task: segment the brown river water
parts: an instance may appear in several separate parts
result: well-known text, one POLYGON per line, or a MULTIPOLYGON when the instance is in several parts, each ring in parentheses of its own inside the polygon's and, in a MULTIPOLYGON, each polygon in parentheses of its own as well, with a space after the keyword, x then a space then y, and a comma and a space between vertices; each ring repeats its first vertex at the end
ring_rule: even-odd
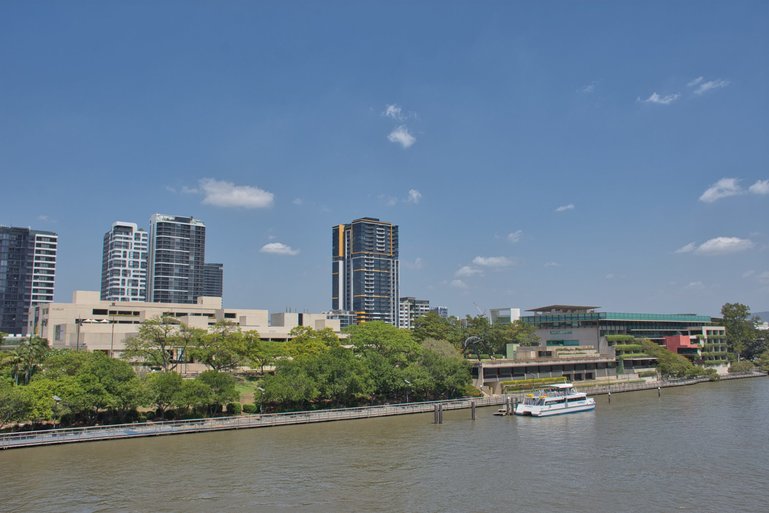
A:
POLYGON ((558 512, 763 512, 769 510, 769 378, 759 378, 665 389, 659 398, 656 391, 628 393, 597 397, 596 411, 546 418, 494 417, 495 408, 482 408, 473 422, 469 410, 446 412, 442 426, 433 424, 433 413, 317 424, 19 449, 0 452, 0 511, 5 512, 558 512))

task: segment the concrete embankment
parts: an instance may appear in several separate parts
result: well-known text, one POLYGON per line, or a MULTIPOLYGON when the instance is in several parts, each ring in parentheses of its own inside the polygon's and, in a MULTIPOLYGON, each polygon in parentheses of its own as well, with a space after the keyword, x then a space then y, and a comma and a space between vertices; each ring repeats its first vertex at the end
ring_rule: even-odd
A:
MULTIPOLYGON (((509 404, 512 400, 521 400, 526 393, 517 393, 479 398, 467 398, 445 401, 426 402, 286 413, 159 422, 152 422, 78 428, 68 428, 0 434, 0 449, 5 449, 84 442, 228 430, 245 429, 357 419, 433 412, 439 408, 443 411, 509 404)), ((691 379, 686 380, 636 383, 614 383, 605 385, 578 387, 591 395, 627 392, 679 386, 685 386, 703 382, 708 379, 691 379)), ((725 376, 720 379, 733 379, 766 376, 766 372, 725 376)))

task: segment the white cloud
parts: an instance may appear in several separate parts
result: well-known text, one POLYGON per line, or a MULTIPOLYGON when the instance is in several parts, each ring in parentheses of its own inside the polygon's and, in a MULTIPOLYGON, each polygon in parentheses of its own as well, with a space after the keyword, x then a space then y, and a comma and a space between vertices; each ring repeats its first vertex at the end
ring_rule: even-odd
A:
POLYGON ((304 202, 302 198, 294 198, 296 199, 292 200, 292 204, 299 206, 303 205, 304 202))
POLYGON ((422 197, 422 195, 418 190, 414 189, 410 189, 408 192, 408 197, 406 201, 408 203, 414 204, 418 204, 420 201, 422 197))
POLYGON ((422 258, 421 257, 417 257, 413 262, 404 260, 402 261, 402 265, 403 265, 407 268, 414 270, 420 270, 424 267, 424 263, 422 258))
POLYGON ((654 91, 648 98, 644 100, 639 100, 645 103, 649 103, 663 105, 669 105, 676 101, 681 95, 677 93, 666 95, 660 95, 654 91))
POLYGON ((752 184, 749 188, 749 192, 755 194, 761 195, 765 195, 769 194, 769 180, 759 180, 752 184))
POLYGON ((735 253, 748 250, 754 247, 754 243, 750 240, 736 237, 716 237, 706 241, 699 245, 695 242, 691 242, 674 251, 678 254, 691 253, 706 255, 718 255, 735 253))
POLYGON ((703 75, 698 77, 692 80, 688 83, 687 84, 688 87, 693 87, 701 83, 704 79, 703 75))
POLYGON ((491 267, 496 268, 507 267, 512 265, 515 263, 507 257, 501 256, 488 257, 476 256, 472 262, 476 265, 486 267, 491 267))
POLYGON ((522 230, 517 230, 517 231, 509 233, 506 237, 508 241, 512 243, 516 243, 520 241, 521 238, 523 233, 522 230))
POLYGON ((397 205, 399 201, 397 197, 392 196, 380 195, 380 199, 384 201, 384 203, 388 206, 393 206, 397 205))
POLYGON ((272 206, 274 195, 257 187, 246 185, 236 185, 230 182, 207 178, 199 180, 200 188, 204 194, 203 204, 224 207, 263 208, 272 206))
POLYGON ((730 83, 728 80, 718 79, 705 82, 698 82, 698 87, 694 90, 694 94, 700 95, 708 91, 721 88, 727 87, 730 83))
POLYGON ((697 249, 697 245, 695 242, 691 242, 687 244, 676 250, 675 253, 679 254, 692 252, 693 251, 697 249))
POLYGON ((754 247, 754 243, 748 239, 743 239, 736 237, 716 237, 701 244, 695 251, 697 254, 712 255, 716 255, 734 253, 744 251, 754 247))
POLYGON ((769 271, 765 271, 757 275, 758 282, 762 285, 769 285, 769 271))
POLYGON ((555 212, 559 213, 575 209, 575 205, 573 204, 566 204, 568 205, 563 205, 556 208, 555 212))
POLYGON ((596 88, 597 84, 596 82, 591 82, 591 83, 584 86, 579 89, 578 92, 580 92, 584 94, 590 94, 594 92, 596 88))
POLYGON ((454 288, 465 289, 468 287, 466 283, 460 279, 455 279, 450 282, 450 286, 454 288))
POLYGON ((182 194, 199 194, 200 192, 201 191, 197 188, 188 186, 184 186, 183 185, 180 191, 182 194))
POLYGON ((745 279, 746 279, 756 274, 754 270, 748 270, 742 274, 742 278, 745 279))
POLYGON ((410 133, 405 125, 400 125, 391 132, 388 136, 388 140, 391 142, 400 144, 405 150, 410 147, 416 142, 416 138, 410 133))
POLYGON ((264 245, 260 250, 260 252, 264 253, 282 255, 293 256, 299 254, 299 250, 296 250, 285 244, 278 242, 272 242, 264 245))
POLYGON ((404 120, 407 116, 403 112, 402 108, 396 104, 391 104, 386 106, 385 110, 382 114, 383 116, 400 121, 404 120))
POLYGON ((467 277, 478 276, 483 275, 483 270, 470 266, 462 266, 455 272, 455 276, 459 278, 463 277, 467 277))
POLYGON ((699 200, 706 203, 711 203, 723 198, 738 195, 744 193, 737 178, 722 178, 712 185, 700 196, 699 200))
POLYGON ((615 274, 613 273, 609 273, 605 275, 605 279, 609 280, 613 280, 615 278, 615 274))
POLYGON ((690 290, 704 290, 705 286, 703 282, 701 281, 694 281, 689 283, 683 288, 690 290))
POLYGON ((550 262, 546 262, 544 265, 544 267, 552 268, 553 267, 560 267, 561 265, 561 264, 557 262, 552 261, 550 262))
POLYGON ((48 215, 47 215, 42 214, 37 216, 37 219, 42 222, 48 222, 50 219, 48 215))

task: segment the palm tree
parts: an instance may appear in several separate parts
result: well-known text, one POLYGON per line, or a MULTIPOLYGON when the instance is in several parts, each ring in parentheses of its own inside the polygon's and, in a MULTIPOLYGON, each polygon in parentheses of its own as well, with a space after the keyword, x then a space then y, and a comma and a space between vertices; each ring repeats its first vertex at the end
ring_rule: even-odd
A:
POLYGON ((35 336, 31 336, 25 340, 15 349, 11 358, 12 372, 16 386, 22 379, 24 385, 28 384, 32 376, 42 363, 50 349, 47 340, 35 336))

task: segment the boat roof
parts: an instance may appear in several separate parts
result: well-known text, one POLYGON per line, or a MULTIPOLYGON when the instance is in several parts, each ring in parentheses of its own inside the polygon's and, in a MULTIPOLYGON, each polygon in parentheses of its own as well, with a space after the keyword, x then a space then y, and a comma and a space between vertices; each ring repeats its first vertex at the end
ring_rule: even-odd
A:
POLYGON ((569 383, 561 383, 559 384, 553 384, 548 386, 549 388, 564 389, 568 389, 573 388, 573 384, 569 383))

